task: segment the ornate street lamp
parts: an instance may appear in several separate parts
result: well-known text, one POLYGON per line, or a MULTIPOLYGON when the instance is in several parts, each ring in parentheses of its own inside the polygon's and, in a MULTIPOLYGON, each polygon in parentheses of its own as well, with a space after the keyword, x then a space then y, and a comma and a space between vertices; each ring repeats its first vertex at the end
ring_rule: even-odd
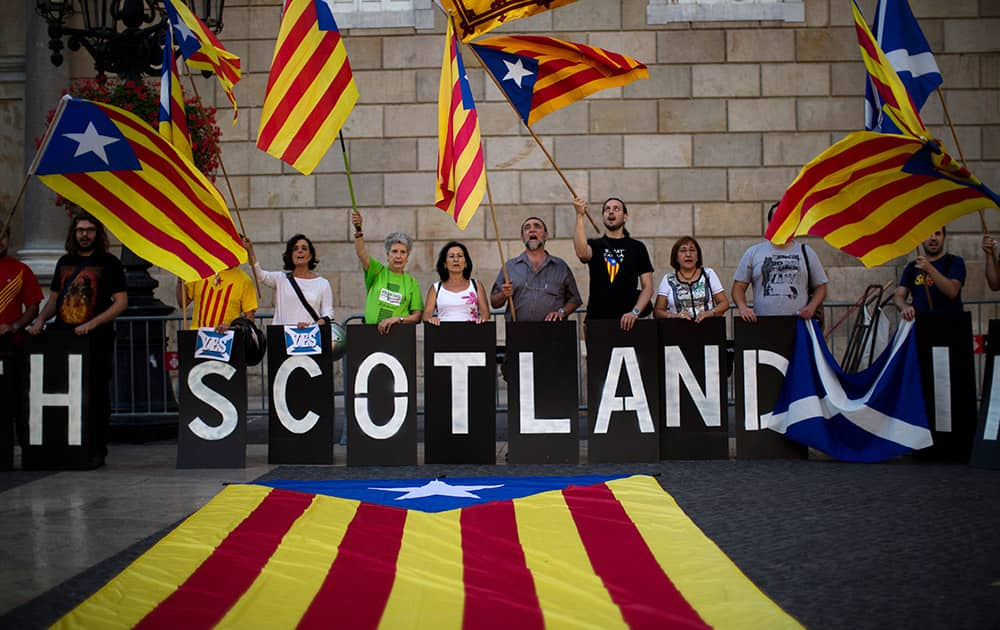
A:
MULTIPOLYGON (((63 37, 67 39, 65 46, 74 52, 84 47, 93 58, 96 71, 99 76, 109 72, 126 79, 136 80, 145 75, 156 76, 159 72, 166 21, 166 13, 161 0, 36 0, 36 12, 47 21, 52 64, 59 66, 63 61, 63 37), (83 28, 68 25, 70 18, 77 13, 81 15, 83 28)), ((220 33, 223 27, 222 17, 225 0, 176 0, 185 4, 215 33, 220 33)))

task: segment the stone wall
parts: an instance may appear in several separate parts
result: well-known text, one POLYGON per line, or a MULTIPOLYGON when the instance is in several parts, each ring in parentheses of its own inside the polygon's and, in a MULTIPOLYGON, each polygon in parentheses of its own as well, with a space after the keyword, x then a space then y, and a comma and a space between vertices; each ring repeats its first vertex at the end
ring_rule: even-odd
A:
MULTIPOLYGON (((742 251, 761 237, 767 206, 779 197, 803 164, 848 132, 862 127, 865 72, 860 59, 848 0, 804 0, 805 22, 719 22, 647 24, 647 0, 582 0, 562 8, 505 25, 497 32, 535 32, 600 46, 631 55, 649 65, 650 79, 596 94, 546 117, 534 129, 579 195, 590 198, 595 217, 605 197, 619 195, 629 203, 631 233, 646 242, 654 259, 656 282, 669 267, 669 249, 679 235, 694 234, 703 246, 706 264, 717 269, 727 288, 742 251)), ((489 284, 500 265, 493 224, 485 203, 463 234, 433 203, 437 141, 437 94, 445 25, 438 14, 433 29, 345 29, 343 33, 361 97, 344 130, 357 195, 372 253, 382 256, 380 240, 388 231, 405 230, 417 239, 409 267, 425 287, 433 278, 436 253, 445 241, 458 238, 469 244, 479 278, 489 284)), ((240 106, 240 121, 232 127, 226 101, 211 80, 197 80, 203 97, 219 105, 225 161, 247 231, 265 268, 278 268, 284 239, 303 231, 317 241, 322 273, 331 279, 340 316, 363 309, 363 283, 350 235, 350 201, 339 144, 334 146, 313 175, 304 178, 253 146, 280 14, 280 0, 228 0, 222 41, 243 59, 244 78, 235 90, 240 106)), ((993 0, 910 0, 943 72, 949 111, 971 170, 1000 190, 1000 22, 1000 4, 993 0)), ((479 111, 490 180, 505 257, 519 253, 518 226, 526 215, 543 216, 550 228, 550 251, 569 260, 587 297, 587 273, 572 254, 573 213, 567 189, 509 106, 466 49, 465 58, 479 111)), ((831 300, 854 300, 866 285, 896 279, 903 259, 871 271, 822 242, 811 241, 828 269, 831 300)), ((950 249, 970 262, 967 297, 984 296, 978 216, 968 216, 951 226, 950 249)), ((927 125, 957 154, 940 100, 934 95, 922 112, 927 125)), ((990 225, 1000 232, 1000 215, 988 214, 990 225)), ((870 17, 875 0, 864 0, 861 7, 870 17)), ((173 284, 164 277, 166 302, 173 284)), ((0 91, 0 116, 5 105, 0 91)))

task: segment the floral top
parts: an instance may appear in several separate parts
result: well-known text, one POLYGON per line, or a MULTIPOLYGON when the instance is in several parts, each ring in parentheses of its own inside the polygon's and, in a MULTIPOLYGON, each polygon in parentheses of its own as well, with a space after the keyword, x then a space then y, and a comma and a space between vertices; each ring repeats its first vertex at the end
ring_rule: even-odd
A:
POLYGON ((440 282, 434 284, 437 292, 436 303, 437 315, 442 322, 456 321, 461 322, 477 322, 479 317, 478 300, 475 280, 470 280, 467 288, 459 292, 452 292, 443 287, 440 282))

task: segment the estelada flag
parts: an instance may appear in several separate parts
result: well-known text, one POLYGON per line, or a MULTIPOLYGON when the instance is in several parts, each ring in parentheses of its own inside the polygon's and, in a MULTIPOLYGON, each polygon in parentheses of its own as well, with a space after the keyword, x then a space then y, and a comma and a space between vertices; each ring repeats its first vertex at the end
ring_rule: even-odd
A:
POLYGON ((223 199, 213 184, 167 140, 134 114, 107 104, 64 96, 28 171, 51 189, 95 216, 125 245, 138 255, 188 281, 196 280, 247 261, 247 254, 223 199))
POLYGON ((902 131, 902 135, 867 132, 850 133, 807 164, 784 194, 765 233, 767 238, 780 246, 793 236, 807 234, 821 237, 835 247, 858 258, 868 267, 877 266, 911 251, 938 228, 966 214, 987 208, 1000 208, 1000 198, 966 168, 953 159, 938 141, 932 139, 900 79, 872 34, 855 2, 853 6, 856 32, 863 59, 871 80, 883 102, 883 113, 902 131))
POLYGON ((214 73, 234 110, 234 125, 237 119, 238 110, 233 88, 241 77, 240 58, 227 50, 219 40, 187 6, 185 2, 175 2, 175 0, 163 0, 174 41, 178 46, 183 57, 190 67, 214 73))
POLYGON ((439 86, 438 121, 438 151, 435 205, 450 216, 459 228, 464 230, 481 203, 486 190, 486 172, 477 111, 451 20, 448 20, 439 86))
POLYGON ((507 22, 540 13, 575 2, 574 0, 442 0, 444 7, 454 16, 461 34, 462 41, 466 42, 507 22))
POLYGON ((603 89, 622 86, 642 78, 648 78, 648 71, 645 65, 630 57, 604 49, 542 36, 507 36, 482 39, 471 45, 523 120, 530 125, 552 112, 603 89))
POLYGON ((320 0, 287 0, 283 13, 266 90, 257 141, 257 147, 307 175, 314 170, 346 122, 359 96, 343 41, 332 12, 333 3, 320 0))
POLYGON ((713 627, 798 628, 799 624, 756 588, 698 528, 651 476, 630 477, 433 479, 427 480, 285 482, 229 486, 111 581, 59 621, 55 628, 101 627, 426 628, 656 627, 713 627))
POLYGON ((166 29, 161 70, 160 95, 160 105, 158 123, 159 134, 166 139, 177 148, 180 153, 189 160, 193 161, 193 154, 187 122, 183 91, 179 78, 173 44, 172 29, 166 29))

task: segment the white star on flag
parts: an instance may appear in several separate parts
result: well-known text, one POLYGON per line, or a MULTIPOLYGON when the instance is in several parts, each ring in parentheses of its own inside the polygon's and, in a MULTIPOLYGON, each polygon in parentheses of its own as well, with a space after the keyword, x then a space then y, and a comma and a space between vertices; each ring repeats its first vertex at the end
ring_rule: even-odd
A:
POLYGON ((197 39, 197 37, 184 20, 183 21, 178 14, 176 22, 172 23, 174 29, 180 37, 181 42, 182 41, 190 38, 197 39))
POLYGON ((435 479, 422 486, 416 487, 376 488, 369 488, 369 490, 377 490, 389 492, 400 492, 405 493, 395 499, 397 501, 407 499, 412 499, 439 496, 480 499, 480 497, 472 492, 480 490, 498 488, 504 484, 492 485, 452 485, 435 479))
POLYGON ((100 135, 92 122, 88 122, 86 130, 82 133, 63 133, 64 136, 78 143, 78 146, 73 157, 79 157, 88 153, 93 153, 99 157, 105 164, 110 164, 105 149, 106 146, 120 140, 119 138, 100 135))
POLYGON ((505 59, 502 61, 507 67, 508 71, 502 80, 513 80, 520 89, 522 86, 522 79, 527 76, 532 76, 534 73, 524 68, 521 58, 516 63, 512 63, 505 59))

